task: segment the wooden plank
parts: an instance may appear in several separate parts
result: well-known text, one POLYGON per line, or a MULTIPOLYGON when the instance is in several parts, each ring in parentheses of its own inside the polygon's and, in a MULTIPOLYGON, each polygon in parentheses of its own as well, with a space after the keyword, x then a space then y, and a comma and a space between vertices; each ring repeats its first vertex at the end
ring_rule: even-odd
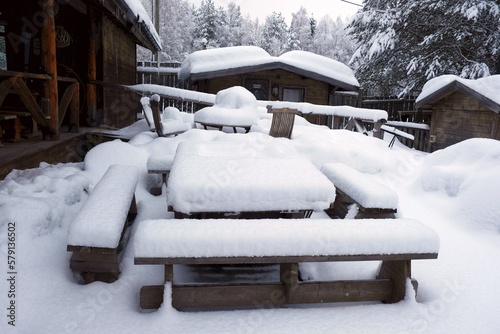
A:
POLYGON ((275 256, 253 257, 221 257, 199 258, 187 258, 135 257, 134 264, 138 265, 145 264, 178 264, 195 265, 199 264, 203 265, 230 264, 265 264, 288 263, 313 262, 326 262, 349 261, 391 261, 421 259, 437 259, 438 253, 412 253, 410 254, 368 254, 346 255, 307 256, 275 256))
POLYGON ((119 254, 104 254, 98 253, 78 252, 73 252, 72 257, 71 255, 71 260, 80 261, 93 261, 100 262, 115 263, 119 262, 119 254))
POLYGON ((70 260, 70 267, 73 271, 78 272, 82 272, 105 273, 115 273, 119 274, 120 270, 119 263, 104 262, 94 261, 80 261, 70 260))
POLYGON ((68 86, 63 94, 63 95, 59 104, 59 128, 62 124, 67 110, 69 106, 71 101, 74 100, 74 94, 78 92, 79 88, 78 84, 76 83, 69 86, 68 86))
POLYGON ((86 253, 103 254, 116 254, 118 249, 114 248, 108 248, 92 247, 88 246, 72 245, 67 245, 67 251, 76 252, 86 253))
MULTIPOLYGON (((226 308, 251 308, 274 307, 291 304, 346 302, 377 301, 387 300, 391 294, 393 283, 389 279, 367 280, 319 282, 298 283, 293 300, 286 299, 286 285, 279 283, 228 285, 189 285, 182 286, 174 285, 172 289, 172 306, 179 310, 192 310, 226 308)), ((140 293, 140 306, 144 309, 155 309, 160 307, 163 302, 164 285, 142 287, 140 293)))

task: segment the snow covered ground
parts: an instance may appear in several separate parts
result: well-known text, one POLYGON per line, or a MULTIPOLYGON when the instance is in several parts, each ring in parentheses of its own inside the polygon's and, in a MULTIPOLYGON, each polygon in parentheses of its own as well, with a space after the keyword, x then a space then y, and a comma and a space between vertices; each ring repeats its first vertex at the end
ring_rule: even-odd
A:
MULTIPOLYGON (((149 155, 173 155, 179 142, 188 140, 219 141, 242 140, 243 136, 265 138, 266 123, 255 126, 250 134, 229 134, 216 131, 192 130, 173 138, 158 138, 146 129, 127 143, 118 140, 101 144, 90 151, 83 163, 50 165, 42 163, 39 168, 13 171, 0 184, 0 333, 421 333, 497 333, 500 326, 500 268, 497 264, 500 253, 500 142, 486 139, 471 139, 431 154, 411 150, 397 143, 392 149, 388 148, 389 135, 385 141, 342 130, 331 130, 298 122, 290 144, 318 168, 325 163, 342 162, 393 188, 399 194, 400 216, 419 220, 438 232, 441 244, 438 260, 413 261, 413 277, 419 281, 419 294, 396 304, 364 303, 292 306, 287 308, 205 312, 179 312, 165 306, 157 311, 142 311, 139 306, 139 290, 142 285, 160 284, 163 273, 159 266, 133 265, 133 242, 129 243, 122 263, 123 268, 120 280, 111 284, 97 282, 82 286, 69 268, 70 253, 66 251, 68 228, 94 186, 110 165, 121 164, 136 166, 140 172, 136 194, 139 213, 133 228, 148 219, 171 218, 166 209, 166 195, 154 196, 147 191, 157 180, 147 173, 146 164, 149 155), (10 236, 11 255, 15 255, 15 289, 11 284, 8 265, 8 236, 10 236), (9 324, 10 304, 15 301, 15 327, 9 324), (14 288, 15 296, 8 293, 14 288)), ((370 264, 355 265, 356 271, 343 264, 310 264, 304 267, 308 276, 317 279, 371 272, 370 264)), ((313 218, 324 217, 318 213, 313 218)))

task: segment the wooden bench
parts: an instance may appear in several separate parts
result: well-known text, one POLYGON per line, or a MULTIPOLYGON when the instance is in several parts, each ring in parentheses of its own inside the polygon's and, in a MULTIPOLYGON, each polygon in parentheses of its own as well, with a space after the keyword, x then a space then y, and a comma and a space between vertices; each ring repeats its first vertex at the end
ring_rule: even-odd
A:
POLYGON ((417 282, 411 279, 411 260, 438 258, 439 237, 435 231, 417 221, 408 219, 374 219, 352 220, 312 219, 287 220, 283 219, 241 220, 172 220, 142 221, 136 231, 134 239, 135 265, 163 265, 165 270, 164 278, 166 285, 142 286, 140 293, 140 306, 144 309, 160 308, 164 294, 169 295, 163 288, 171 289, 172 307, 183 310, 236 307, 263 307, 290 304, 359 301, 380 301, 392 303, 404 300, 407 282, 411 282, 416 292, 417 282), (175 272, 184 266, 219 265, 247 265, 252 266, 258 264, 278 264, 280 268, 277 281, 236 283, 230 284, 226 281, 205 283, 185 283, 175 272), (328 281, 301 281, 299 262, 332 262, 336 261, 383 261, 377 277, 350 280, 328 281))
POLYGON ((112 282, 119 278, 121 254, 129 239, 128 228, 136 217, 137 209, 135 198, 135 191, 138 180, 137 170, 134 166, 112 165, 96 185, 69 228, 67 251, 73 252, 70 262, 70 268, 74 271, 80 273, 86 284, 95 281, 112 282))
POLYGON ((195 123, 200 125, 206 130, 208 130, 208 128, 214 128, 220 131, 222 131, 224 127, 228 127, 232 128, 234 133, 238 133, 237 128, 241 128, 244 129, 245 133, 249 132, 251 128, 251 126, 247 125, 234 125, 218 124, 196 121, 195 123))
POLYGON ((336 191, 336 196, 335 201, 329 209, 325 211, 333 218, 394 218, 397 212, 399 200, 397 193, 392 189, 376 181, 368 174, 364 174, 345 164, 341 163, 327 163, 322 166, 321 170, 330 180, 335 185, 336 191))

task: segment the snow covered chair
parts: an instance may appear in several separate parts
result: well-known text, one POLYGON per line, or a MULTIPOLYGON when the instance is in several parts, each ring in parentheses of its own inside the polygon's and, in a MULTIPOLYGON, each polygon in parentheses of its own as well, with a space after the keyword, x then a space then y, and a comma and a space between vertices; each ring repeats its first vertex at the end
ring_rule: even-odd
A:
MULTIPOLYGON (((191 129, 195 126, 191 116, 186 113, 181 113, 177 108, 171 107, 166 108, 164 114, 162 115, 159 110, 159 95, 155 94, 149 98, 149 108, 143 104, 143 110, 145 111, 145 115, 151 113, 153 129, 152 130, 156 131, 159 137, 174 136, 191 129), (187 114, 184 116, 181 114, 187 114)), ((151 126, 150 120, 148 123, 151 129, 151 126)))
POLYGON ((216 100, 214 106, 204 108, 196 112, 194 116, 194 122, 201 125, 206 129, 209 127, 217 129, 221 131, 225 127, 233 128, 235 134, 238 128, 243 128, 245 132, 249 132, 251 126, 257 124, 260 118, 260 112, 258 111, 257 100, 253 94, 243 87, 239 86, 235 86, 218 92, 216 96, 216 100))

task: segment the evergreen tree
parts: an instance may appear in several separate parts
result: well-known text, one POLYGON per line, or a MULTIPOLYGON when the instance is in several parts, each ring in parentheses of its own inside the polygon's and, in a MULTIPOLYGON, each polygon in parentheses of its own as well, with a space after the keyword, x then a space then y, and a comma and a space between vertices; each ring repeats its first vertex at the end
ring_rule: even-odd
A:
POLYGON ((194 33, 194 50, 208 49, 218 47, 220 44, 217 38, 217 34, 220 22, 219 18, 219 14, 215 7, 213 0, 202 0, 200 7, 195 11, 195 21, 196 25, 194 33))
POLYGON ((311 20, 308 16, 306 9, 302 6, 296 13, 292 13, 292 19, 290 27, 290 41, 289 50, 309 50, 313 35, 312 31, 311 20))
POLYGON ((355 47, 354 41, 346 34, 345 28, 347 24, 339 16, 335 22, 330 16, 326 15, 321 19, 316 28, 314 38, 311 46, 310 51, 320 55, 334 59, 346 64, 348 64, 354 51, 355 47))
POLYGON ((263 28, 262 37, 262 43, 261 47, 268 52, 271 56, 278 56, 287 51, 288 51, 289 40, 288 27, 281 13, 274 12, 269 16, 267 17, 263 28))
POLYGON ((419 91, 427 80, 443 74, 452 74, 471 79, 487 76, 494 72, 500 46, 500 29, 499 31, 500 12, 498 0, 448 0, 415 2, 410 0, 365 0, 363 9, 354 18, 349 27, 351 35, 356 39, 357 48, 351 62, 356 68, 357 75, 363 85, 377 94, 406 94, 414 90, 419 91))
POLYGON ((240 6, 238 6, 233 2, 228 3, 227 16, 227 23, 229 36, 228 39, 228 46, 235 46, 242 45, 243 31, 242 32, 243 19, 241 13, 240 6))

